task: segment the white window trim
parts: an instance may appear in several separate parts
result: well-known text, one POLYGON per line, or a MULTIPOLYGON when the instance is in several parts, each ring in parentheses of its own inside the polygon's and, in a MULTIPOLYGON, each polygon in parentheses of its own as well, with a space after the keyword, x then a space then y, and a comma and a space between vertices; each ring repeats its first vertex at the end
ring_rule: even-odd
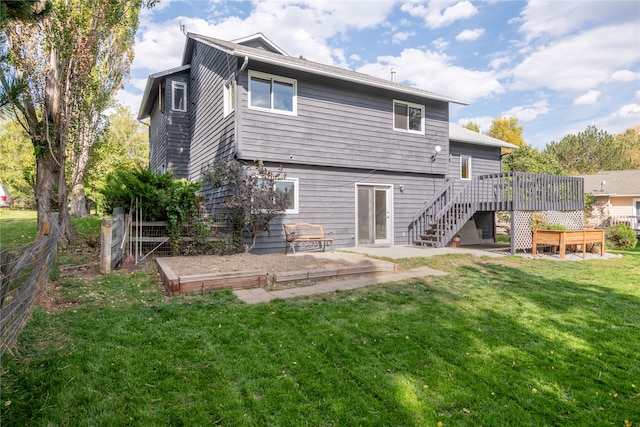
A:
MULTIPOLYGON (((425 135, 425 106, 396 99, 394 98, 392 108, 392 126, 394 131, 410 133, 415 134, 425 135), (421 130, 417 131, 408 129, 395 128, 395 108, 396 104, 402 104, 408 107, 416 108, 420 108, 421 112, 421 130)), ((407 128, 409 121, 409 117, 407 117, 407 128)))
POLYGON ((224 87, 224 108, 223 117, 226 117, 235 111, 235 100, 231 96, 232 91, 237 97, 237 91, 235 78, 235 74, 225 82, 224 87))
POLYGON ((186 112, 187 110, 187 83, 185 82, 172 81, 172 110, 182 112, 186 112), (184 94, 184 105, 182 109, 176 107, 176 99, 175 92, 178 87, 182 87, 184 94))
MULTIPOLYGON (((285 178, 276 180, 276 182, 294 182, 294 206, 286 209, 281 213, 288 214, 299 214, 299 178, 292 178, 289 177, 285 178)), ((252 208, 252 212, 256 212, 253 210, 252 208)), ((253 205, 253 200, 252 203, 253 205)))
POLYGON ((299 214, 299 178, 290 178, 288 177, 283 179, 277 180, 277 182, 294 182, 294 206, 288 208, 283 212, 286 214, 299 214))
POLYGON ((463 180, 467 181, 472 179, 472 156, 466 155, 460 155, 460 160, 459 175, 461 180, 463 180), (462 174, 463 168, 463 161, 465 158, 468 159, 469 165, 469 174, 468 178, 463 178, 462 174))
MULTIPOLYGON (((249 80, 248 109, 252 110, 263 111, 279 114, 294 116, 297 116, 297 80, 276 75, 249 70, 248 75, 249 80), (252 106, 251 91, 251 85, 252 77, 268 80, 275 81, 293 85, 292 111, 281 110, 273 108, 267 108, 252 106)), ((271 105, 273 105, 273 99, 271 99, 271 105)), ((272 95, 273 97, 273 90, 272 95)))

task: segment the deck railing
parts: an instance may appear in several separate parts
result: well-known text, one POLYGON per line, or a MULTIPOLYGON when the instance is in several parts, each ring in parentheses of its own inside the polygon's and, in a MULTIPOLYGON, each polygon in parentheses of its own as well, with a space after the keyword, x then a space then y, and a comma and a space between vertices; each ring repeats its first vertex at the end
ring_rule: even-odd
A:
POLYGON ((457 189, 453 181, 449 181, 442 190, 433 197, 419 214, 415 216, 409 227, 412 242, 416 240, 427 230, 435 227, 437 236, 437 247, 445 246, 471 217, 478 211, 520 210, 531 211, 555 210, 562 211, 579 210, 584 208, 583 178, 536 174, 519 172, 508 172, 478 176, 457 189))

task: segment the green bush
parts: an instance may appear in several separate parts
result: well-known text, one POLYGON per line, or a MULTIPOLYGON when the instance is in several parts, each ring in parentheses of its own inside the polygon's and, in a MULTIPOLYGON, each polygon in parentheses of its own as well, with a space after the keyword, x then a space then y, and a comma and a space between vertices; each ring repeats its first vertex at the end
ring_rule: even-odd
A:
POLYGON ((103 196, 103 209, 108 213, 112 213, 116 207, 122 207, 127 211, 136 204, 141 209, 143 221, 167 221, 172 251, 177 254, 182 226, 188 221, 197 208, 197 197, 196 192, 201 186, 182 179, 175 179, 171 173, 155 173, 145 169, 138 168, 131 170, 119 170, 107 177, 105 187, 101 192, 103 196))
POLYGON ((638 240, 637 239, 636 232, 630 227, 624 224, 620 223, 612 226, 607 229, 607 239, 611 244, 617 248, 622 249, 627 249, 634 248, 637 244, 638 240))

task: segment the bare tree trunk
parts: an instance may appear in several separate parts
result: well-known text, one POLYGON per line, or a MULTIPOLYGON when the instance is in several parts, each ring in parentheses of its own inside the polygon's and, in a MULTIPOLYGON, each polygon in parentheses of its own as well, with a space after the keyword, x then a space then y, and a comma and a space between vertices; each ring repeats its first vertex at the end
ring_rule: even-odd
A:
POLYGON ((77 184, 72 188, 71 193, 70 212, 71 216, 85 218, 89 216, 89 213, 87 205, 86 195, 84 189, 84 185, 81 183, 77 184))

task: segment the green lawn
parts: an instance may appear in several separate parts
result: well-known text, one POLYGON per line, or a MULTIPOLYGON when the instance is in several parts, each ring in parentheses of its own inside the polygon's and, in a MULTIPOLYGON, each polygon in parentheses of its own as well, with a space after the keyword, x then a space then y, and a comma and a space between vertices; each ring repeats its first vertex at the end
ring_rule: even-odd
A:
MULTIPOLYGON (((153 272, 115 273, 88 283, 75 277, 61 277, 55 285, 56 309, 36 309, 14 352, 3 356, 0 383, 0 425, 396 425, 578 425, 640 425, 640 310, 640 248, 621 252, 621 259, 568 263, 517 258, 485 259, 452 256, 402 260, 405 267, 428 265, 451 273, 446 276, 257 306, 241 305, 230 292, 166 299, 153 272)), ((28 245, 35 234, 35 213, 19 211, 0 211, 0 243, 3 248, 28 245)), ((80 233, 95 242, 101 221, 97 217, 73 221, 80 233)), ((59 263, 78 264, 84 262, 73 247, 61 253, 59 263)))
POLYGON ((153 272, 118 273, 100 277, 88 285, 76 277, 60 279, 56 293, 58 310, 37 309, 21 337, 16 352, 3 356, 0 404, 2 425, 37 426, 85 425, 180 426, 303 426, 482 426, 617 426, 640 425, 640 252, 631 251, 622 258, 569 263, 508 257, 499 259, 452 256, 404 260, 406 266, 426 265, 448 271, 450 275, 254 306, 240 304, 229 291, 166 299, 153 272))

